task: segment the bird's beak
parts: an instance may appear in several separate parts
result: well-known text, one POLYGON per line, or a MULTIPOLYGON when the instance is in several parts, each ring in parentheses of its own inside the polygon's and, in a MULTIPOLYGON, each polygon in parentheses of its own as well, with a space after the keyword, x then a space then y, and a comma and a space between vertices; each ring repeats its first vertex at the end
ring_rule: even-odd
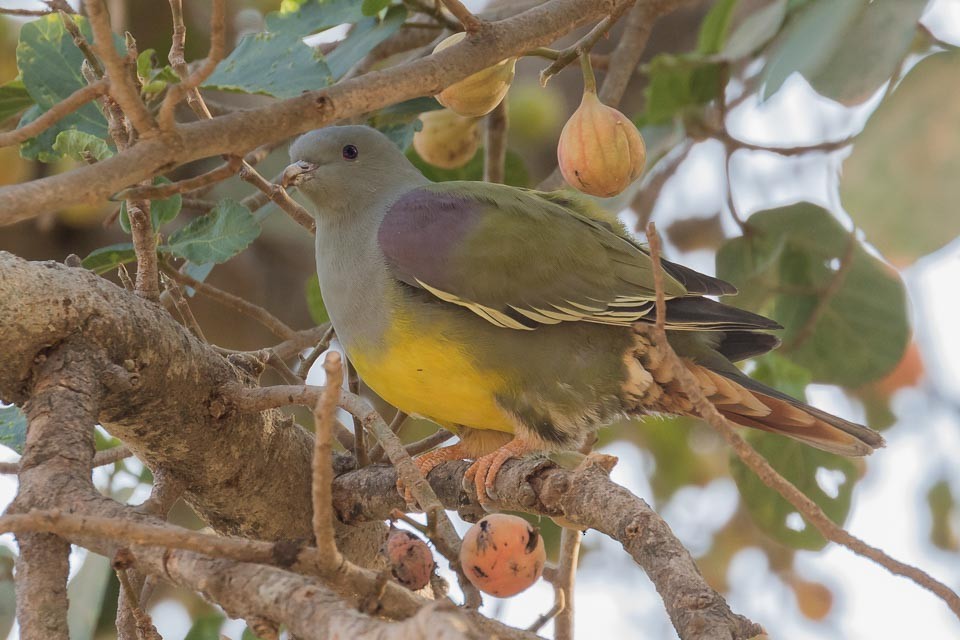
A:
POLYGON ((287 166, 283 172, 281 178, 281 186, 285 188, 298 186, 304 181, 310 178, 312 173, 317 167, 317 165, 301 160, 287 166))

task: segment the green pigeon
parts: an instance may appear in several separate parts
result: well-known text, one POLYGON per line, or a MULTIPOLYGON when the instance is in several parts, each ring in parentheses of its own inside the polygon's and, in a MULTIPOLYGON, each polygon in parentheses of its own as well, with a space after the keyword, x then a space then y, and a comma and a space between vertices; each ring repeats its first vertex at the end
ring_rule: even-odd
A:
MULTIPOLYGON (((421 456, 417 462, 424 474, 445 459, 476 459, 469 472, 483 500, 504 461, 529 452, 576 449, 597 427, 627 416, 692 413, 691 404, 638 327, 655 319, 655 295, 651 256, 615 218, 585 198, 568 191, 548 192, 472 181, 432 182, 421 174, 390 139, 368 126, 339 126, 308 132, 290 147, 292 163, 284 172, 284 185, 297 187, 316 206, 316 263, 321 289, 335 332, 362 379, 382 398, 408 414, 428 418, 459 435, 459 443, 421 456)), ((816 409, 747 377, 732 363, 770 351, 780 342, 767 331, 781 328, 775 321, 707 298, 737 293, 733 285, 664 260, 667 329, 670 342, 720 412, 737 424, 782 434, 824 450, 850 456, 864 456, 885 443, 879 433, 816 409)))

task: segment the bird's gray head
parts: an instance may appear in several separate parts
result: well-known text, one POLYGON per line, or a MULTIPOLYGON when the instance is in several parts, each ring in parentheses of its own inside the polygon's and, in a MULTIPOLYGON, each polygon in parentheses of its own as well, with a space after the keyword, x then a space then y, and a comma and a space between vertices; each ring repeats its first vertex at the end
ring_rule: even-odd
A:
POLYGON ((380 199, 402 187, 411 188, 426 180, 408 160, 400 149, 387 137, 375 129, 364 126, 334 126, 308 132, 296 140, 290 147, 291 163, 283 173, 283 186, 297 186, 315 205, 320 216, 360 211, 365 210, 380 199))

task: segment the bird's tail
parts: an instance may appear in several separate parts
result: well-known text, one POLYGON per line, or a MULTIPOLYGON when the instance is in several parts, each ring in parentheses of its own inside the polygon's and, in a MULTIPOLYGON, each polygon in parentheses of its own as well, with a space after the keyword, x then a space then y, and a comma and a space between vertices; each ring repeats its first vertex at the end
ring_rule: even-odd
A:
POLYGON ((808 405, 735 371, 716 371, 685 359, 686 366, 697 379, 708 398, 726 418, 737 424, 787 436, 828 452, 849 456, 865 456, 886 444, 880 434, 864 426, 850 422, 808 405))

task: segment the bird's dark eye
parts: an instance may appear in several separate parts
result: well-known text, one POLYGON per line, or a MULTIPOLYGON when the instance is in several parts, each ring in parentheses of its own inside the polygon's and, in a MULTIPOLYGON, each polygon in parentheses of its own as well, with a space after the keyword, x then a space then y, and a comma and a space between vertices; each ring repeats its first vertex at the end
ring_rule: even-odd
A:
POLYGON ((342 157, 347 160, 354 160, 358 157, 359 153, 357 147, 351 144, 347 144, 342 149, 342 157))

